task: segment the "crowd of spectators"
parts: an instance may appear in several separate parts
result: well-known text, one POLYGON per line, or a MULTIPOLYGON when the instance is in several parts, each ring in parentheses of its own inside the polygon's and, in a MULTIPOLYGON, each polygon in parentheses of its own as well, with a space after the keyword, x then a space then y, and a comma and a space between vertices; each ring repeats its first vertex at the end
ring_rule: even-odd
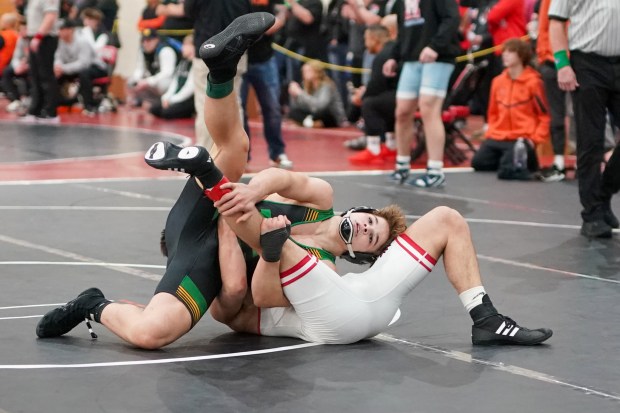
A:
MULTIPOLYGON (((499 179, 530 179, 534 176, 548 183, 566 178, 567 116, 572 111, 566 88, 558 86, 558 58, 552 51, 550 36, 550 5, 561 0, 437 0, 429 3, 416 0, 236 0, 218 1, 146 0, 140 17, 135 26, 141 40, 134 73, 127 81, 127 105, 138 107, 145 103, 150 114, 164 119, 196 117, 196 142, 209 148, 212 144, 200 110, 208 74, 196 51, 199 45, 239 15, 254 11, 267 11, 276 15, 277 23, 238 65, 234 89, 243 103, 244 126, 248 131, 247 114, 249 87, 254 89, 260 108, 272 167, 292 168, 281 131, 283 118, 307 127, 359 126, 363 135, 344 144, 352 150, 363 150, 349 158, 351 163, 371 165, 388 160, 396 165, 390 179, 401 184, 429 188, 444 186, 443 160, 446 137, 442 114, 455 103, 484 118, 484 125, 478 135, 483 141, 471 162, 475 170, 497 170, 499 179), (428 158, 426 174, 409 178, 412 138, 416 132, 424 134, 428 158), (553 148, 553 164, 540 170, 537 149, 546 144, 553 148), (453 95, 455 80, 467 74, 466 91, 461 83, 458 99, 453 95), (272 42, 283 47, 284 52, 273 52, 272 42)), ((115 107, 116 99, 107 91, 120 45, 115 26, 118 9, 117 0, 15 0, 16 12, 0 16, 0 69, 3 93, 9 101, 5 110, 19 114, 23 122, 58 122, 58 105, 79 105, 87 117, 115 107)), ((615 117, 609 110, 606 119, 613 134, 615 117)), ((614 138, 607 140, 606 149, 615 148, 614 138)), ((611 14, 618 11, 605 3, 611 14)))

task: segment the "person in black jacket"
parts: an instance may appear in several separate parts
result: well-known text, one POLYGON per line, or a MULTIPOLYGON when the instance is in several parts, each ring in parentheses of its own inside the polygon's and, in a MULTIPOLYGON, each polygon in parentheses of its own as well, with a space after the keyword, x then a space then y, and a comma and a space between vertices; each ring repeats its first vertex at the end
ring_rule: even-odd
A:
POLYGON ((455 0, 420 1, 416 0, 396 0, 392 10, 397 14, 399 25, 398 38, 393 57, 384 64, 383 71, 386 76, 395 76, 399 67, 401 71, 397 90, 396 121, 395 131, 398 148, 395 170, 390 180, 418 187, 441 187, 446 181, 442 170, 445 139, 445 132, 441 117, 443 103, 446 96, 450 77, 454 67, 454 61, 460 50, 458 35, 460 19, 458 7, 455 0), (422 118, 428 154, 427 171, 424 175, 408 179, 411 159, 410 148, 414 130, 414 114, 419 108, 422 118))

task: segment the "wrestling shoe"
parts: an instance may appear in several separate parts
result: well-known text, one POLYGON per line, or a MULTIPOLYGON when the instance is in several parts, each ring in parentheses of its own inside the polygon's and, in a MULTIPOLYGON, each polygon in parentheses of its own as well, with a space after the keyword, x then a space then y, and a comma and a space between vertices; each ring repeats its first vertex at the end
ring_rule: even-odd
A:
POLYGON ((201 175, 214 168, 213 160, 207 150, 203 147, 198 146, 182 147, 166 141, 154 143, 146 152, 144 157, 147 164, 155 169, 177 171, 187 173, 191 175, 201 175))
POLYGON ((79 324, 87 319, 91 320, 95 319, 94 313, 98 306, 109 302, 98 288, 89 288, 81 293, 74 299, 68 302, 64 305, 53 310, 44 315, 37 325, 36 330, 37 337, 46 338, 57 337, 67 333, 79 324))
POLYGON ((411 178, 405 182, 407 185, 422 188, 437 188, 441 187, 445 185, 445 176, 442 171, 438 173, 427 170, 426 174, 415 176, 411 178))
POLYGON ((201 46, 198 53, 209 69, 211 77, 216 83, 220 83, 233 79, 236 73, 238 63, 241 57, 249 47, 253 45, 275 22, 275 18, 272 14, 264 12, 257 12, 243 15, 238 17, 221 32, 206 40, 201 46))
POLYGON ((472 343, 475 345, 534 345, 542 343, 552 336, 552 330, 546 328, 542 328, 531 330, 518 325, 514 320, 500 314, 489 317, 478 323, 475 323, 472 327, 472 343))
POLYGON ((533 330, 520 326, 516 322, 510 318, 498 313, 491 302, 489 297, 486 293, 482 299, 482 304, 475 307, 469 312, 474 322, 472 329, 472 343, 475 345, 535 345, 543 342, 552 336, 552 330, 545 328, 541 328, 533 330))

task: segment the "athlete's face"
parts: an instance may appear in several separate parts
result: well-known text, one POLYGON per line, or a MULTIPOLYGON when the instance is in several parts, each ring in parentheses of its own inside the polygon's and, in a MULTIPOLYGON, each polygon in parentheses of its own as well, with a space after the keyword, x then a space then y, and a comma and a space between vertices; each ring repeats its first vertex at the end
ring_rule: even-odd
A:
POLYGON ((383 218, 369 213, 361 212, 355 212, 350 215, 353 233, 352 243, 352 247, 354 251, 373 253, 377 252, 379 248, 387 242, 389 235, 389 227, 387 221, 383 218))

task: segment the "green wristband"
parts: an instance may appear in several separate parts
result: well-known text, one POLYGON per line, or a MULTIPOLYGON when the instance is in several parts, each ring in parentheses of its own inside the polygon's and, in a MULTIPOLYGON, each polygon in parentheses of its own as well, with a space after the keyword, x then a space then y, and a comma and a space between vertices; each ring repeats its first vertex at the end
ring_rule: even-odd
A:
POLYGON ((561 50, 554 53, 554 60, 556 69, 559 70, 564 67, 569 66, 570 66, 570 62, 567 51, 565 50, 561 50))

